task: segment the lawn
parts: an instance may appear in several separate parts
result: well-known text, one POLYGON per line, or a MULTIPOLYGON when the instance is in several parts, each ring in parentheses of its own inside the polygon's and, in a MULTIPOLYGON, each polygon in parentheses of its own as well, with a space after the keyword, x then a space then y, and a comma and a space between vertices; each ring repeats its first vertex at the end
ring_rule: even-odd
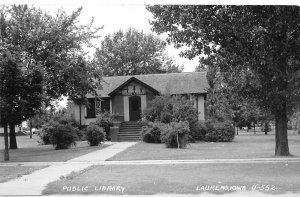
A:
POLYGON ((47 166, 12 166, 0 166, 0 175, 1 173, 0 179, 0 183, 2 183, 10 180, 13 179, 20 177, 23 175, 25 175, 30 174, 36 170, 38 170, 47 167, 47 166))
MULTIPOLYGON (((39 145, 38 141, 39 139, 35 134, 31 140, 28 136, 17 136, 18 149, 14 150, 9 150, 10 158, 10 162, 60 162, 69 160, 89 153, 95 151, 99 150, 108 146, 106 145, 90 147, 86 141, 82 141, 78 142, 76 147, 72 147, 69 149, 59 150, 55 150, 52 145, 39 145)), ((4 162, 3 153, 4 155, 4 145, 3 140, 1 140, 0 147, 1 148, 0 153, 1 157, 0 158, 0 162, 4 162)))
MULTIPOLYGON (((186 160, 203 159, 239 159, 262 158, 270 158, 274 157, 275 147, 275 138, 274 134, 265 135, 260 132, 255 135, 252 133, 241 133, 241 135, 236 136, 233 142, 225 143, 217 142, 219 143, 203 142, 191 143, 187 148, 183 149, 175 149, 165 148, 165 144, 154 144, 141 142, 133 146, 109 159, 117 161, 120 160, 181 160, 188 159, 186 160)), ((289 146, 291 154, 295 156, 300 156, 300 135, 288 135, 289 141, 289 146)))
POLYGON ((74 173, 68 177, 49 184, 42 194, 125 194, 132 195, 169 193, 167 194, 198 194, 205 191, 219 194, 232 192, 238 190, 237 185, 240 189, 250 191, 256 187, 256 191, 272 194, 282 194, 287 192, 291 192, 295 193, 300 191, 300 167, 299 163, 250 163, 220 164, 197 164, 163 165, 138 165, 134 166, 128 165, 98 166, 94 166, 80 173, 74 173))

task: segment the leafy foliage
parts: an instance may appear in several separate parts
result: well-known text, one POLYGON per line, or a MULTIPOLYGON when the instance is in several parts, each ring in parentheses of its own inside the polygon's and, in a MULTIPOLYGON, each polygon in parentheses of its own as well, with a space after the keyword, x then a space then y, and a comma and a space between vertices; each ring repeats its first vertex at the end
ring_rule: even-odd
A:
POLYGON ((193 107, 193 103, 188 99, 182 96, 171 96, 165 95, 167 96, 157 96, 152 100, 149 102, 149 106, 143 115, 144 116, 146 120, 154 122, 155 121, 159 121, 165 123, 169 123, 174 121, 176 122, 183 121, 187 121, 191 122, 197 120, 198 116, 197 115, 197 110, 193 107))
POLYGON ((66 109, 61 109, 57 111, 52 111, 51 109, 49 110, 45 110, 40 113, 44 114, 44 119, 41 121, 43 121, 42 130, 36 134, 40 137, 42 145, 43 144, 50 144, 52 143, 51 139, 52 133, 53 130, 59 126, 57 125, 64 125, 70 127, 72 127, 73 132, 77 135, 77 139, 75 140, 84 140, 85 138, 85 133, 81 130, 79 125, 77 121, 74 118, 74 117, 67 113, 66 109))
POLYGON ((169 124, 166 125, 161 134, 161 139, 162 143, 165 143, 167 148, 185 148, 188 142, 189 136, 188 136, 190 131, 189 128, 189 124, 186 120, 185 122, 179 121, 181 122, 173 122, 169 124))
POLYGON ((71 146, 76 146, 76 140, 78 137, 75 132, 73 127, 70 125, 66 125, 58 124, 51 127, 46 130, 50 133, 50 141, 55 147, 56 150, 62 149, 66 149, 70 147, 71 146))
POLYGON ((190 58, 203 54, 207 55, 207 58, 202 58, 200 62, 211 61, 215 61, 220 73, 226 78, 229 86, 232 87, 237 94, 244 98, 254 98, 260 106, 271 113, 275 118, 276 142, 275 151, 275 155, 289 155, 287 135, 287 115, 299 100, 300 96, 299 69, 300 71, 300 35, 299 28, 300 22, 299 7, 295 6, 213 6, 171 5, 147 6, 148 10, 153 13, 154 19, 151 23, 154 30, 158 33, 168 33, 168 41, 174 43, 177 48, 186 45, 190 48, 182 53, 183 56, 190 58))
POLYGON ((151 34, 146 34, 135 29, 131 28, 124 32, 121 30, 109 35, 105 36, 104 40, 101 43, 101 47, 96 50, 95 57, 99 65, 102 65, 103 74, 106 76, 111 76, 116 75, 120 76, 127 75, 133 75, 154 73, 177 72, 181 72, 183 68, 181 68, 173 62, 173 60, 166 54, 165 49, 166 44, 162 40, 155 36, 151 34))
POLYGON ((189 139, 193 141, 196 140, 204 140, 205 138, 206 132, 207 134, 207 129, 206 122, 202 121, 198 121, 191 124, 190 125, 190 135, 192 139, 189 139))
POLYGON ((197 108, 196 110, 193 106, 193 102, 183 96, 158 96, 153 99, 153 100, 149 102, 149 107, 145 111, 143 115, 145 119, 151 122, 155 122, 156 121, 164 123, 178 122, 183 121, 187 121, 189 124, 189 128, 191 133, 190 137, 194 137, 194 134, 198 133, 197 129, 198 119, 197 108))
POLYGON ((204 141, 215 142, 231 142, 234 138, 235 134, 235 130, 233 126, 231 124, 222 122, 207 122, 207 131, 204 139, 206 140, 204 141))
POLYGON ((105 138, 105 134, 103 130, 104 129, 100 127, 96 124, 92 123, 93 124, 89 124, 86 130, 86 138, 90 146, 97 146, 102 142, 104 142, 105 138))
MULTIPOLYGON (((81 8, 69 15, 68 16, 64 10, 59 10, 54 17, 48 13, 36 8, 25 5, 13 5, 9 6, 1 6, 0 10, 1 18, 0 17, 1 29, 0 39, 1 73, 1 113, 6 124, 9 122, 11 129, 16 124, 33 116, 42 103, 49 105, 51 101, 58 98, 62 95, 67 95, 72 99, 84 99, 87 93, 95 93, 95 90, 100 86, 101 72, 93 62, 84 58, 83 44, 87 46, 91 46, 90 41, 93 38, 97 38, 96 34, 99 28, 93 28, 92 23, 87 25, 77 25, 77 19, 81 13, 81 8), (10 78, 9 84, 7 79, 2 78, 3 74, 10 78)), ((16 141, 14 132, 12 130, 10 138, 16 147, 16 141)))
POLYGON ((167 129, 166 126, 166 124, 158 122, 149 122, 147 126, 143 126, 141 135, 144 142, 151 143, 161 143, 161 134, 163 131, 163 130, 167 129))
POLYGON ((113 123, 116 119, 116 115, 112 114, 109 113, 109 112, 106 112, 102 113, 98 115, 97 116, 96 124, 100 127, 104 128, 104 129, 106 136, 107 140, 110 140, 110 127, 114 126, 113 125, 113 123))

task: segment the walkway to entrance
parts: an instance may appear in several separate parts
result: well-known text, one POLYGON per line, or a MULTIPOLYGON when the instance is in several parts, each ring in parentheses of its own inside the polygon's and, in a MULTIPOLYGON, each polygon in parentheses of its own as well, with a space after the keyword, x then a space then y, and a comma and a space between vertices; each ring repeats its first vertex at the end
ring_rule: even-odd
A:
MULTIPOLYGON (((69 174, 74 171, 80 171, 93 165, 93 162, 98 162, 107 160, 109 158, 135 144, 137 142, 118 142, 108 147, 70 160, 66 162, 62 162, 61 165, 52 165, 49 167, 36 171, 31 174, 23 176, 20 178, 9 181, 4 183, 0 183, 0 196, 5 195, 9 195, 13 196, 20 195, 27 195, 31 196, 36 195, 42 195, 42 191, 48 183, 58 180, 61 176, 65 176, 69 174)), ((5 163, 5 165, 9 165, 11 163, 5 163)))

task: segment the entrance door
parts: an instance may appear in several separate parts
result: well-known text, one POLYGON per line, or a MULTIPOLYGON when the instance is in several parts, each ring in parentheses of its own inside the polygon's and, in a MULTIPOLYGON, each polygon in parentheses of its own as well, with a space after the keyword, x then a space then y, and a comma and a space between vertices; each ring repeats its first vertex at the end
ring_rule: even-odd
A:
POLYGON ((136 121, 141 119, 141 97, 139 96, 133 96, 129 97, 129 111, 130 121, 136 121))

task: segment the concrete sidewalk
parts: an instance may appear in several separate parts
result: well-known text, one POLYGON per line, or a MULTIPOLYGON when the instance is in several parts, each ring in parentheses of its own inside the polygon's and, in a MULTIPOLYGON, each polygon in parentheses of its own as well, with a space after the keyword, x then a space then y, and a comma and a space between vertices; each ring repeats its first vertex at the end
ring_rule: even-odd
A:
POLYGON ((48 183, 58 180, 61 176, 65 176, 73 172, 80 171, 93 165, 93 162, 98 161, 98 162, 103 161, 126 149, 131 146, 137 143, 135 142, 118 142, 106 148, 75 158, 63 163, 62 165, 53 165, 49 167, 36 171, 31 174, 22 176, 21 178, 15 179, 4 183, 0 183, 0 196, 8 195, 12 196, 21 195, 33 196, 34 195, 42 195, 42 192, 48 183))
MULTIPOLYGON (((105 161, 105 159, 101 159, 97 160, 96 158, 90 158, 95 154, 89 154, 70 160, 67 162, 18 162, 4 163, 0 163, 0 166, 48 166, 46 165, 55 166, 59 166, 68 164, 72 163, 73 164, 81 164, 104 165, 164 165, 173 164, 171 165, 180 164, 214 164, 221 163, 219 164, 226 163, 275 163, 300 162, 300 157, 291 157, 269 158, 264 158, 242 159, 213 159, 191 160, 141 160, 119 161, 105 161)), ((109 158, 112 156, 108 154, 108 156, 103 158, 109 158)))

